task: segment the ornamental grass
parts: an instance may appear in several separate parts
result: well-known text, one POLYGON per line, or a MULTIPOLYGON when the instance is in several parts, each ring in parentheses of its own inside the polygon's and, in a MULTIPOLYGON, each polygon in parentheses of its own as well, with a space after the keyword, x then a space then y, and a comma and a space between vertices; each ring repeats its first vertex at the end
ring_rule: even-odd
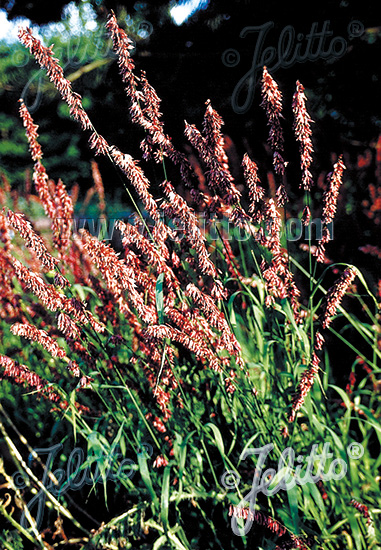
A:
MULTIPOLYGON (((264 153, 243 154, 240 181, 233 177, 219 114, 207 99, 202 127, 185 121, 184 134, 197 158, 197 166, 166 133, 158 95, 144 71, 138 73, 132 55, 132 43, 112 12, 107 23, 132 120, 142 130, 141 159, 136 159, 99 134, 50 47, 45 47, 29 29, 20 29, 19 38, 54 85, 87 138, 94 156, 105 157, 116 167, 134 215, 114 222, 112 241, 84 227, 76 231, 76 190, 48 178, 36 124, 22 99, 19 108, 34 166, 32 191, 12 190, 4 179, 0 195, 0 313, 2 340, 0 345, 1 429, 5 451, 0 467, 0 511, 6 525, 0 539, 4 548, 158 549, 323 548, 329 550, 379 548, 380 490, 380 332, 378 292, 356 266, 328 259, 345 167, 342 152, 337 152, 320 201, 313 192, 321 169, 314 149, 313 126, 303 85, 298 81, 291 105, 284 106, 281 88, 264 66, 261 103, 268 126, 267 144, 273 169, 266 173, 264 153), (253 508, 249 495, 258 458, 252 451, 273 444, 261 481, 268 487, 307 471, 311 447, 319 454, 328 442, 331 453, 321 477, 270 494, 260 493, 253 508), (288 233, 292 197, 303 202, 297 219, 309 232, 305 243, 294 243, 288 233), (339 366, 330 356, 338 341, 346 351, 339 366), (45 455, 57 444, 62 451, 43 467, 45 455), (148 163, 156 164, 155 182, 144 173, 148 163), (312 218, 320 220, 320 235, 312 239, 312 218), (344 476, 330 466, 339 459, 346 464, 344 476), (290 149, 295 148, 299 166, 287 160, 290 149), (299 183, 287 177, 290 169, 299 175, 299 183), (48 219, 47 228, 38 230, 40 219, 48 219), (287 144, 285 127, 295 139, 287 144), (41 213, 33 218, 31 204, 41 213), (362 448, 361 457, 351 451, 362 448)), ((91 193, 99 199, 99 217, 108 225, 109 188, 94 157, 90 165, 94 183, 91 193)), ((370 247, 363 252, 378 254, 378 249, 370 247)))

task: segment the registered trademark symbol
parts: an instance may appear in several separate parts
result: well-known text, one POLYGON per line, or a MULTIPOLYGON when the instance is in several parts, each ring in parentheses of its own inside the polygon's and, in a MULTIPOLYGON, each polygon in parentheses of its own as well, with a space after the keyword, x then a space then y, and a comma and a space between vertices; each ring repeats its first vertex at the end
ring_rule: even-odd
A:
POLYGON ((354 459, 356 460, 362 457, 364 453, 364 449, 362 445, 358 443, 351 443, 347 448, 347 452, 348 456, 350 459, 354 459))
POLYGON ((364 31, 364 26, 362 22, 357 20, 355 20, 350 22, 347 28, 349 37, 350 39, 357 38, 361 37, 363 35, 364 31))

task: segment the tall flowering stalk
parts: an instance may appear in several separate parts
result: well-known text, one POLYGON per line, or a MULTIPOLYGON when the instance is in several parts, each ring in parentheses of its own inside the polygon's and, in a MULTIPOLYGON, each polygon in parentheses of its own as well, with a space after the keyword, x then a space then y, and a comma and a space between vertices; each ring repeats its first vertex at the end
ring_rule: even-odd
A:
POLYGON ((134 45, 124 30, 119 27, 115 14, 111 12, 107 21, 106 27, 110 34, 113 42, 113 47, 118 59, 118 63, 123 82, 126 84, 126 90, 129 96, 134 97, 136 93, 137 83, 134 73, 135 65, 133 60, 130 55, 130 51, 134 49, 134 45))
POLYGON ((17 384, 26 384, 31 389, 35 390, 40 395, 54 402, 61 401, 61 397, 49 386, 47 381, 44 380, 26 366, 21 364, 6 356, 0 354, 0 378, 5 378, 12 379, 17 384))
POLYGON ((19 112, 24 124, 32 158, 35 162, 33 177, 34 183, 42 204, 46 213, 52 221, 53 239, 53 244, 62 257, 62 253, 69 247, 71 234, 71 224, 74 210, 73 203, 66 190, 65 186, 61 180, 57 182, 53 195, 48 183, 48 176, 44 167, 41 161, 43 155, 41 147, 37 140, 38 135, 37 131, 38 127, 34 122, 22 99, 21 98, 19 112))
POLYGON ((56 211, 53 198, 48 185, 48 176, 44 167, 41 161, 43 156, 41 147, 37 140, 38 135, 37 131, 38 127, 34 122, 22 99, 19 99, 20 105, 19 112, 26 130, 26 134, 32 158, 35 162, 33 175, 33 179, 36 189, 46 213, 51 219, 54 219, 56 211))
POLYGON ((111 247, 99 241, 85 230, 80 230, 84 243, 85 249, 90 257, 101 273, 110 291, 114 294, 117 299, 123 298, 123 291, 127 290, 128 294, 128 300, 137 311, 144 322, 151 323, 155 322, 157 318, 156 313, 153 308, 145 305, 141 295, 137 292, 134 271, 122 260, 117 255, 111 247))
MULTIPOLYGON (((222 175, 226 180, 226 197, 222 196, 228 204, 237 205, 241 195, 234 183, 234 179, 229 169, 228 158, 225 151, 224 146, 225 141, 221 131, 224 122, 222 118, 212 106, 209 99, 206 103, 206 109, 203 124, 203 131, 205 138, 206 147, 212 152, 212 158, 217 160, 218 168, 217 172, 220 179, 222 175)), ((212 164, 210 172, 206 174, 213 180, 218 175, 214 173, 215 169, 212 164)))
POLYGON ((70 113, 81 125, 83 129, 92 129, 92 124, 87 114, 83 109, 81 96, 72 90, 71 82, 64 77, 64 73, 58 62, 58 59, 54 57, 52 47, 48 48, 44 47, 39 40, 33 36, 31 29, 27 28, 25 29, 20 29, 18 35, 19 39, 29 50, 39 64, 46 72, 50 80, 60 93, 64 101, 66 101, 70 108, 70 113))
POLYGON ((227 158, 222 146, 223 140, 220 129, 223 122, 221 117, 211 107, 210 101, 208 101, 206 111, 204 117, 204 137, 195 125, 186 123, 185 130, 185 134, 190 143, 196 149, 207 168, 206 176, 208 185, 213 194, 218 196, 226 205, 235 207, 239 212, 242 218, 247 219, 239 204, 240 194, 234 183, 234 179, 231 173, 227 162, 227 158))
POLYGON ((245 181, 249 191, 249 212, 255 222, 260 223, 263 218, 261 206, 261 203, 265 195, 265 191, 261 185, 260 179, 258 175, 258 167, 256 163, 250 159, 249 155, 245 153, 242 163, 245 181))
POLYGON ((65 357, 67 352, 62 348, 50 337, 46 331, 40 330, 36 327, 27 323, 17 323, 11 326, 11 332, 16 335, 18 335, 37 342, 41 344, 53 357, 65 357))
POLYGON ((42 159, 43 155, 41 147, 37 140, 38 136, 38 125, 34 124, 34 122, 28 110, 25 105, 24 101, 21 98, 19 101, 20 105, 19 110, 20 115, 23 121, 23 124, 25 128, 26 134, 27 139, 29 144, 29 148, 33 161, 37 161, 42 159))
POLYGON ((323 329, 328 328, 344 296, 355 278, 357 274, 357 269, 350 265, 344 272, 332 287, 329 289, 324 302, 323 310, 319 318, 323 329))
POLYGON ((111 11, 106 25, 113 42, 113 48, 117 56, 119 68, 122 79, 126 86, 125 90, 131 101, 130 110, 133 122, 140 125, 147 133, 146 137, 141 143, 141 148, 145 159, 153 158, 156 162, 162 162, 164 156, 170 158, 174 164, 180 166, 180 173, 183 180, 188 187, 192 187, 195 178, 188 159, 174 147, 171 139, 164 131, 164 127, 159 109, 160 105, 160 100, 154 88, 149 83, 143 70, 139 78, 135 74, 135 65, 130 53, 133 48, 133 44, 123 29, 119 27, 115 14, 111 11))
MULTIPOLYGON (((319 320, 323 330, 328 328, 343 298, 357 274, 356 268, 349 266, 332 287, 328 290, 319 320)), ((305 398, 311 389, 318 372, 320 360, 317 354, 318 351, 321 350, 324 343, 324 338, 320 331, 316 331, 314 349, 311 364, 303 374, 298 386, 292 402, 292 410, 289 416, 289 422, 294 422, 297 412, 304 403, 305 398)))
POLYGON ((342 184, 343 173, 346 167, 344 163, 341 155, 338 160, 334 165, 333 171, 329 177, 329 182, 326 190, 323 196, 323 208, 321 218, 323 226, 323 232, 322 237, 319 241, 317 249, 315 253, 318 262, 324 262, 325 256, 325 246, 331 237, 330 231, 328 226, 333 221, 337 208, 337 202, 340 188, 342 184))
MULTIPOLYGON (((69 106, 71 116, 80 123, 83 130, 92 130, 89 140, 90 147, 95 150, 96 154, 110 156, 118 167, 124 172, 137 192, 146 209, 153 218, 157 220, 158 216, 156 204, 148 190, 149 184, 141 169, 130 155, 125 155, 115 147, 110 147, 105 138, 97 133, 82 105, 82 99, 80 95, 72 91, 71 82, 64 77, 63 69, 59 64, 58 59, 53 56, 52 48, 46 48, 32 34, 30 29, 21 29, 18 34, 19 40, 28 48, 42 68, 46 70, 48 77, 60 93, 62 98, 69 106)), ((37 180, 36 186, 38 185, 45 190, 46 184, 46 175, 39 160, 37 162, 37 180)))
POLYGON ((306 397, 310 391, 316 377, 318 373, 320 360, 316 353, 313 353, 313 355, 310 366, 303 373, 292 401, 292 409, 288 419, 289 422, 294 422, 296 418, 296 415, 304 403, 306 397))
POLYGON ((49 253, 41 237, 34 231, 30 222, 26 220, 25 215, 13 212, 9 209, 6 215, 8 224, 19 232, 20 236, 24 239, 27 247, 34 251, 34 252, 41 263, 47 271, 51 271, 55 269, 56 265, 58 264, 58 260, 49 253))
POLYGON ((70 299, 60 292, 54 287, 45 283, 41 277, 26 267, 18 259, 13 259, 13 265, 16 275, 22 284, 40 299, 47 308, 52 311, 60 310, 72 316, 77 321, 84 325, 90 324, 97 332, 103 332, 105 327, 98 322, 89 311, 86 310, 84 305, 74 298, 70 299))
POLYGON ((305 191, 310 191, 313 184, 313 180, 312 175, 309 169, 312 162, 312 158, 313 146, 311 138, 312 134, 311 125, 313 121, 308 113, 305 105, 307 100, 304 91, 304 86, 297 80, 296 87, 296 91, 293 96, 292 107, 294 115, 294 128, 295 136, 300 145, 300 151, 302 176, 302 180, 300 185, 305 191))
POLYGON ((277 204, 282 207, 288 199, 288 196, 285 187, 283 179, 285 172, 286 163, 283 158, 284 142, 283 132, 280 121, 282 116, 282 94, 279 89, 277 84, 264 66, 262 78, 262 101, 261 105, 265 110, 268 120, 269 131, 268 142, 273 152, 273 163, 275 172, 282 178, 282 180, 277 190, 277 204))
POLYGON ((71 246, 72 224, 74 216, 74 208, 72 200, 68 194, 66 188, 61 179, 59 179, 55 188, 55 195, 56 213, 52 223, 53 243, 55 247, 58 251, 61 258, 63 258, 64 252, 71 246))
POLYGON ((296 321, 300 319, 299 304, 298 299, 300 292, 295 282, 294 277, 288 266, 288 252, 281 247, 281 240, 282 220, 274 200, 271 198, 266 201, 264 189, 259 184, 258 169, 256 164, 246 154, 243 160, 245 182, 249 189, 249 210, 255 223, 263 223, 265 227, 261 227, 256 237, 259 243, 268 249, 272 254, 272 259, 269 264, 263 260, 260 266, 262 274, 268 294, 266 298, 266 306, 269 307, 275 303, 275 298, 289 298, 296 321))

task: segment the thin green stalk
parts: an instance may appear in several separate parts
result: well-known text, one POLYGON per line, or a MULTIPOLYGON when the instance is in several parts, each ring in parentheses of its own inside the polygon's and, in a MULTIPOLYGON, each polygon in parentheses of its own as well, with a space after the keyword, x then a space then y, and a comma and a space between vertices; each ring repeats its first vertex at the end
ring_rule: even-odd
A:
MULTIPOLYGON (((37 534, 38 536, 35 538, 10 515, 6 510, 4 506, 0 504, 0 512, 13 527, 31 542, 36 545, 43 549, 45 548, 44 542, 42 540, 41 535, 37 534)), ((6 541, 1 541, 2 543, 7 545, 6 541)), ((11 550, 14 548, 7 546, 11 550)))
POLYGON ((2 422, 0 420, 0 429, 7 444, 10 453, 16 462, 28 475, 38 487, 42 491, 44 492, 47 497, 52 503, 57 510, 63 515, 71 521, 78 529, 87 534, 88 533, 79 523, 66 508, 63 507, 58 501, 46 488, 30 469, 23 459, 17 448, 8 434, 2 422))

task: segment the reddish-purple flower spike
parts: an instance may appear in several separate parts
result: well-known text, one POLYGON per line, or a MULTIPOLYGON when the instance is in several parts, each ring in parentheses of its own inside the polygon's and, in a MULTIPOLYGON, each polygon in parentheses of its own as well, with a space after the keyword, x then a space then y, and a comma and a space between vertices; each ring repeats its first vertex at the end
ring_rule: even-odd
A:
POLYGON ((301 221, 304 226, 308 226, 310 224, 311 216, 311 212, 309 207, 308 206, 304 206, 306 207, 304 208, 301 221))
POLYGON ((292 105, 294 116, 294 130, 297 141, 300 143, 301 167, 302 171, 302 181, 300 187, 307 191, 310 191, 313 184, 313 179, 309 168, 312 162, 312 157, 313 147, 311 139, 312 131, 310 125, 313 121, 307 111, 305 103, 306 103, 307 99, 304 93, 304 86, 297 80, 296 87, 296 91, 293 97, 292 105))
POLYGON ((334 169, 331 175, 328 187, 323 196, 323 204, 322 219, 323 223, 327 225, 333 221, 336 212, 337 206, 337 201, 339 192, 342 182, 343 173, 346 167, 344 164, 342 155, 340 155, 339 159, 334 165, 334 169))
MULTIPOLYGON (((284 142, 283 133, 280 123, 280 120, 282 108, 282 94, 279 89, 277 84, 268 72, 266 67, 263 68, 262 85, 262 101, 261 106, 265 109, 267 116, 270 129, 268 140, 269 144, 274 151, 282 151, 284 142)), ((279 171, 278 173, 283 173, 279 171)))
POLYGON ((71 198, 68 194, 66 188, 60 178, 55 188, 56 215, 52 224, 53 242, 55 247, 60 253, 61 257, 70 245, 72 228, 72 224, 74 213, 74 207, 71 198))
MULTIPOLYGON (((282 115, 282 94, 279 89, 277 84, 264 66, 262 80, 262 101, 261 106, 265 109, 268 120, 269 132, 268 142, 273 152, 273 164, 275 172, 280 176, 284 175, 287 164, 283 158, 284 142, 283 131, 280 122, 282 115)), ((287 193, 283 181, 279 185, 276 193, 278 206, 283 206, 288 199, 287 193)))
MULTIPOLYGON (((142 100, 144 103, 142 107, 143 114, 145 115, 147 119, 151 121, 158 133, 163 130, 163 124, 160 120, 162 114, 159 109, 160 107, 161 100, 158 96, 155 89, 151 86, 147 79, 145 71, 141 71, 140 81, 142 89, 142 100)), ((165 136, 161 137, 164 141, 165 136)))
POLYGON ((50 219, 54 219, 56 213, 56 209, 48 184, 48 175, 45 169, 40 160, 37 160, 34 166, 33 177, 34 184, 43 206, 46 214, 50 219))
POLYGON ((195 125, 185 124, 185 134, 190 143, 198 152, 202 160, 206 165, 208 169, 207 173, 207 183, 213 194, 217 195, 221 198, 229 205, 236 205, 237 209, 240 209, 238 205, 240 197, 240 193, 234 183, 234 179, 230 171, 227 161, 227 157, 221 145, 222 135, 219 134, 217 120, 222 121, 214 110, 211 108, 210 103, 207 103, 207 108, 204 120, 204 127, 208 128, 207 135, 204 137, 195 125))
POLYGON ((274 168, 276 173, 280 175, 284 175, 285 164, 282 155, 284 141, 282 128, 280 122, 282 115, 282 94, 277 84, 265 67, 263 67, 262 84, 262 101, 261 106, 266 112, 268 121, 267 123, 270 128, 269 135, 267 140, 274 154, 274 168))
POLYGON ((23 122, 23 124, 26 130, 26 134, 28 141, 31 154, 33 161, 41 160, 43 155, 41 147, 37 140, 38 135, 37 131, 38 129, 38 125, 34 124, 33 120, 22 99, 19 100, 20 104, 19 112, 23 122))
POLYGON ((161 162, 163 155, 169 156, 176 164, 185 162, 185 157, 176 151, 171 142, 170 138, 164 133, 163 124, 160 120, 161 114, 159 110, 160 104, 160 100, 155 90, 149 83, 143 70, 139 79, 134 75, 135 65, 130 53, 134 46, 125 31, 119 27, 115 14, 111 12, 106 25, 113 42, 113 47, 118 59, 118 63, 123 82, 126 84, 125 90, 131 101, 131 105, 130 110, 133 122, 138 124, 147 131, 148 135, 141 143, 141 148, 143 151, 143 158, 148 159, 153 157, 156 162, 161 162), (156 151, 154 147, 156 144, 156 151))
MULTIPOLYGON (((138 193, 146 209, 153 219, 159 222, 159 215, 155 201, 148 191, 149 183, 140 168, 130 155, 124 155, 115 147, 110 147, 105 139, 96 132, 89 118, 82 105, 81 97, 72 91, 70 81, 64 78, 63 71, 59 64, 57 59, 53 57, 51 48, 46 48, 32 35, 31 30, 19 30, 19 39, 31 52, 39 64, 46 70, 49 77, 70 107, 70 112, 74 119, 79 121, 83 129, 91 129, 92 133, 89 140, 90 147, 95 149, 96 154, 110 154, 114 162, 126 175, 138 193)), ((36 173, 36 187, 40 187, 45 192, 45 181, 47 177, 39 160, 36 164, 39 168, 36 173)), ((118 40, 124 41, 123 31, 117 27, 116 20, 110 19, 112 29, 116 24, 118 40)), ((123 65, 125 71, 127 71, 126 63, 132 63, 127 60, 123 65)), ((48 208, 50 204, 46 203, 48 208)))
POLYGON ((343 173, 346 168, 344 164, 341 155, 336 163, 335 163, 333 172, 330 174, 328 186, 323 196, 323 209, 321 217, 323 225, 323 231, 321 240, 320 240, 315 254, 318 262, 324 262, 325 256, 325 244, 329 241, 331 236, 328 225, 333 221, 336 211, 339 191, 342 184, 343 173))
POLYGON ((258 175, 258 168, 256 163, 250 159, 247 153, 245 153, 242 163, 244 171, 244 178, 249 190, 249 211, 255 221, 260 223, 262 219, 261 206, 265 193, 264 189, 260 184, 260 179, 258 175))
POLYGON ((41 147, 37 140, 38 135, 37 131, 38 127, 34 122, 29 112, 22 99, 19 99, 20 105, 19 112, 26 130, 26 134, 32 158, 35 162, 33 176, 34 184, 43 206, 46 214, 52 219, 55 219, 56 209, 48 184, 48 176, 44 167, 41 162, 42 157, 43 155, 41 147))
POLYGON ((322 348, 325 342, 325 340, 322 334, 318 331, 317 331, 315 335, 315 350, 322 350, 322 348))
POLYGON ((301 408, 304 403, 305 399, 311 388, 314 382, 316 376, 318 372, 320 360, 314 352, 311 364, 304 372, 302 376, 295 394, 292 403, 292 410, 287 421, 292 422, 295 420, 297 411, 301 408))
POLYGON ((133 43, 128 37, 124 30, 119 27, 116 17, 113 11, 112 11, 108 18, 106 27, 110 34, 113 42, 113 47, 118 57, 118 64, 123 81, 127 86, 126 90, 129 96, 135 97, 136 92, 136 79, 134 73, 135 66, 130 54, 130 52, 134 47, 133 43))
MULTIPOLYGON (((70 81, 64 77, 64 73, 62 68, 59 64, 58 59, 53 56, 52 47, 48 48, 42 45, 40 41, 34 37, 31 30, 28 28, 19 30, 18 37, 22 44, 28 48, 41 67, 45 69, 50 80, 60 93, 62 98, 68 105, 70 109, 70 115, 79 122, 83 130, 90 129, 92 133, 89 140, 90 147, 95 150, 95 154, 100 154, 107 155, 109 146, 106 140, 96 132, 86 112, 83 107, 81 96, 73 91, 70 81)), ((32 138, 36 136, 36 128, 28 127, 32 138)), ((38 149, 32 152, 37 158, 37 162, 40 162, 39 153, 38 149)), ((21 106, 20 112, 25 124, 25 118, 21 106)))
POLYGON ((10 226, 17 230, 21 236, 25 241, 25 245, 30 249, 34 251, 37 257, 48 272, 49 271, 54 270, 58 262, 59 261, 49 253, 43 241, 39 235, 35 233, 29 221, 28 222, 23 214, 15 213, 8 209, 7 216, 7 220, 10 226))
POLYGON ((222 118, 212 106, 210 100, 207 100, 203 124, 203 131, 208 147, 212 150, 219 161, 225 163, 228 167, 228 158, 224 149, 224 138, 221 132, 221 128, 225 124, 222 118))
POLYGON ((30 52, 35 58, 41 67, 45 69, 50 80, 55 86, 60 93, 64 101, 66 101, 70 108, 70 113, 81 125, 83 129, 88 129, 93 127, 82 105, 82 99, 80 95, 72 91, 71 82, 64 77, 63 68, 58 64, 58 59, 53 56, 52 47, 47 48, 41 44, 41 42, 33 36, 31 29, 27 28, 25 29, 20 29, 18 33, 18 37, 21 43, 28 48, 30 52))
POLYGON ((17 323, 11 326, 11 332, 16 335, 18 335, 37 342, 43 346, 53 357, 59 357, 61 358, 66 356, 65 350, 58 345, 48 334, 46 331, 40 330, 36 327, 27 323, 17 323))
POLYGON ((323 311, 319 318, 323 329, 327 328, 330 324, 345 294, 349 288, 357 274, 356 268, 350 265, 344 272, 332 287, 328 291, 325 300, 323 311))
POLYGON ((38 394, 41 395, 54 402, 60 401, 60 396, 53 391, 51 387, 49 387, 47 381, 44 380, 26 366, 21 364, 6 356, 0 355, 0 367, 2 367, 0 371, 0 379, 4 377, 10 379, 17 384, 26 384, 31 388, 35 389, 38 394))
POLYGON ((368 507, 354 499, 352 499, 349 504, 360 512, 362 516, 366 519, 367 519, 367 524, 370 525, 372 521, 371 518, 368 507))

